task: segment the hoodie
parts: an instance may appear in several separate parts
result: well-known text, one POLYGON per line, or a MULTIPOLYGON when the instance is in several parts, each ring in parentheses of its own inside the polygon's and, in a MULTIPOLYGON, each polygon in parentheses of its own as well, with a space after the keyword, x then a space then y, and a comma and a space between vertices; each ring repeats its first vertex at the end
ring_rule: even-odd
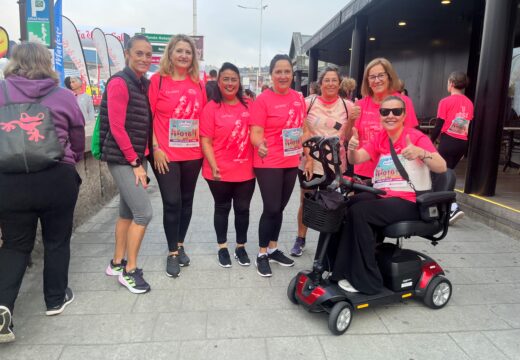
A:
MULTIPOLYGON (((69 91, 60 87, 52 94, 40 103, 49 108, 56 130, 57 135, 60 142, 64 148, 65 152, 62 162, 74 165, 83 157, 85 146, 85 121, 74 95, 69 91)), ((46 95, 56 87, 55 80, 51 78, 32 80, 19 76, 9 76, 6 79, 9 97, 12 103, 32 102, 41 97, 46 95)), ((4 92, 0 90, 0 107, 6 103, 4 92)))

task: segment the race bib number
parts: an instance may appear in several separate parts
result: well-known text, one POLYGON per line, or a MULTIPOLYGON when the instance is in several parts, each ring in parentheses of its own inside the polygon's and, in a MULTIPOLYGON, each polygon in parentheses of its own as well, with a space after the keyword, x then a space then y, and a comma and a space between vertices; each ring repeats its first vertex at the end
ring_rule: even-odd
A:
POLYGON ((170 119, 169 134, 169 146, 179 148, 186 148, 199 147, 199 119, 170 119))
POLYGON ((469 122, 470 121, 458 116, 457 118, 453 119, 451 124, 447 131, 447 133, 455 134, 458 135, 467 136, 468 132, 469 122))
MULTIPOLYGON (((411 189, 408 185, 406 181, 402 178, 393 161, 391 155, 383 156, 382 154, 374 171, 373 182, 373 187, 379 189, 384 188, 402 191, 410 191, 411 189)), ((406 161, 402 156, 398 155, 401 162, 406 161)))
POLYGON ((285 157, 290 156, 297 155, 302 153, 302 141, 301 143, 302 129, 300 128, 292 128, 288 129, 282 129, 283 148, 285 157))

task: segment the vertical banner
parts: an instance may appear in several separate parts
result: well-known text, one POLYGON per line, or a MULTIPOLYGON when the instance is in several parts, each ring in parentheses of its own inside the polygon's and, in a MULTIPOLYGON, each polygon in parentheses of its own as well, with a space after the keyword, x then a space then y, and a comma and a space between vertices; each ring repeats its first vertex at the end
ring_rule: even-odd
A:
POLYGON ((90 80, 83 50, 77 30, 75 26, 71 20, 65 16, 62 16, 62 25, 63 35, 62 40, 64 53, 70 57, 72 62, 76 68, 80 73, 80 77, 87 86, 90 85, 90 80))
POLYGON ((103 71, 98 71, 100 72, 100 76, 97 80, 98 85, 101 79, 106 80, 111 76, 108 50, 104 32, 100 28, 95 28, 92 32, 92 39, 97 52, 97 55, 101 63, 103 71))
POLYGON ((106 34, 105 36, 107 45, 108 53, 115 73, 116 72, 123 70, 125 66, 124 50, 122 44, 117 37, 111 34, 106 34))
POLYGON ((64 87, 64 63, 63 42, 62 19, 62 0, 56 0, 54 7, 54 23, 55 31, 54 58, 54 62, 55 70, 59 77, 60 86, 64 87))
POLYGON ((4 28, 0 26, 0 58, 7 57, 7 56, 9 49, 9 37, 7 32, 4 28))
POLYGON ((54 32, 53 21, 53 14, 54 0, 26 0, 26 14, 25 18, 27 30, 28 41, 38 42, 50 48, 53 46, 54 32))

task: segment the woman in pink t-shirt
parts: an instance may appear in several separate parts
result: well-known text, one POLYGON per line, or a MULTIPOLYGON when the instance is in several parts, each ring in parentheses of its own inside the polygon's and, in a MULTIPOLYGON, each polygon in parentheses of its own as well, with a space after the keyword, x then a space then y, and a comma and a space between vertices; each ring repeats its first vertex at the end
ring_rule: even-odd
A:
MULTIPOLYGON (((355 124, 359 134, 359 138, 361 146, 375 138, 378 133, 383 129, 381 125, 379 113, 380 105, 383 99, 390 95, 395 95, 401 97, 406 105, 407 112, 404 125, 407 127, 417 127, 418 123, 411 99, 405 95, 399 93, 401 83, 399 78, 391 63, 386 58, 376 58, 370 62, 365 68, 361 90, 363 98, 355 103, 361 107, 361 113, 355 124)), ((376 163, 373 161, 369 161, 354 166, 354 174, 364 179, 371 179, 376 163)))
POLYGON ((305 104, 303 96, 290 88, 293 77, 293 72, 291 60, 287 55, 275 55, 270 64, 270 71, 273 87, 262 92, 253 104, 251 114, 251 141, 254 147, 253 165, 260 189, 263 202, 263 212, 260 219, 259 230, 259 239, 260 251, 256 259, 257 271, 260 276, 268 277, 272 275, 269 262, 276 262, 283 266, 294 266, 294 261, 285 256, 277 247, 278 238, 283 218, 283 211, 289 200, 293 190, 296 179, 300 154, 302 153, 301 139, 303 132, 303 122, 305 118, 305 104))
POLYGON ((169 250, 166 267, 166 274, 171 277, 178 277, 181 266, 188 266, 191 262, 184 249, 184 241, 191 218, 193 199, 197 180, 202 164, 202 153, 199 141, 199 119, 206 100, 205 88, 199 80, 199 69, 194 41, 186 35, 175 35, 169 42, 161 59, 159 72, 152 76, 149 91, 149 97, 153 118, 153 169, 159 185, 163 204, 163 223, 169 250))
POLYGON ((328 255, 335 260, 332 269, 332 280, 338 281, 338 286, 347 291, 374 294, 382 290, 383 282, 376 261, 374 251, 376 243, 374 228, 380 228, 399 221, 418 220, 420 216, 415 201, 415 191, 402 177, 396 167, 391 156, 389 139, 391 139, 396 152, 407 172, 416 190, 426 190, 431 187, 430 172, 441 173, 446 171, 446 162, 436 151, 429 138, 418 130, 404 126, 406 114, 406 102, 399 96, 389 96, 381 102, 380 119, 384 131, 379 133, 361 148, 357 129, 353 127, 353 134, 349 143, 347 155, 350 163, 357 164, 373 160, 376 164, 373 177, 374 187, 385 190, 386 196, 379 196, 368 193, 358 194, 350 198, 346 219, 336 249, 332 246, 328 248, 328 255))
MULTIPOLYGON (((441 135, 438 150, 442 157, 446 160, 448 168, 454 169, 465 154, 468 142, 468 132, 470 123, 473 118, 474 107, 470 99, 466 97, 463 93, 469 82, 465 73, 456 71, 450 74, 447 84, 447 89, 450 95, 440 101, 438 108, 436 125, 432 132, 431 137, 432 142, 435 142, 440 133, 441 135)), ((450 225, 452 225, 465 215, 459 208, 455 201, 452 205, 450 216, 450 225)))
POLYGON ((227 245, 228 219, 232 204, 235 212, 236 247, 234 255, 240 265, 245 266, 251 265, 245 247, 249 222, 249 209, 255 186, 255 179, 253 171, 252 148, 250 141, 249 121, 250 117, 247 103, 244 97, 238 67, 226 61, 218 72, 217 86, 212 100, 205 107, 201 116, 200 133, 203 152, 205 156, 202 169, 202 175, 206 179, 215 202, 214 219, 214 225, 219 246, 218 259, 220 267, 231 267, 231 261, 227 245))

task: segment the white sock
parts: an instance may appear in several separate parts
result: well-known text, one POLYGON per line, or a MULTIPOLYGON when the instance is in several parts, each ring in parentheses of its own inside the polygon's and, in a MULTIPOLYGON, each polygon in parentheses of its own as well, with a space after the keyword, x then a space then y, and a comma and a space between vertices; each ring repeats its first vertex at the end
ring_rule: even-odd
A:
POLYGON ((258 257, 265 256, 267 256, 267 253, 263 253, 259 252, 258 257))
POLYGON ((268 254, 271 254, 277 250, 277 248, 268 248, 267 251, 268 254))
POLYGON ((455 202, 454 201, 451 205, 451 212, 453 212, 457 210, 458 208, 458 204, 455 202))

